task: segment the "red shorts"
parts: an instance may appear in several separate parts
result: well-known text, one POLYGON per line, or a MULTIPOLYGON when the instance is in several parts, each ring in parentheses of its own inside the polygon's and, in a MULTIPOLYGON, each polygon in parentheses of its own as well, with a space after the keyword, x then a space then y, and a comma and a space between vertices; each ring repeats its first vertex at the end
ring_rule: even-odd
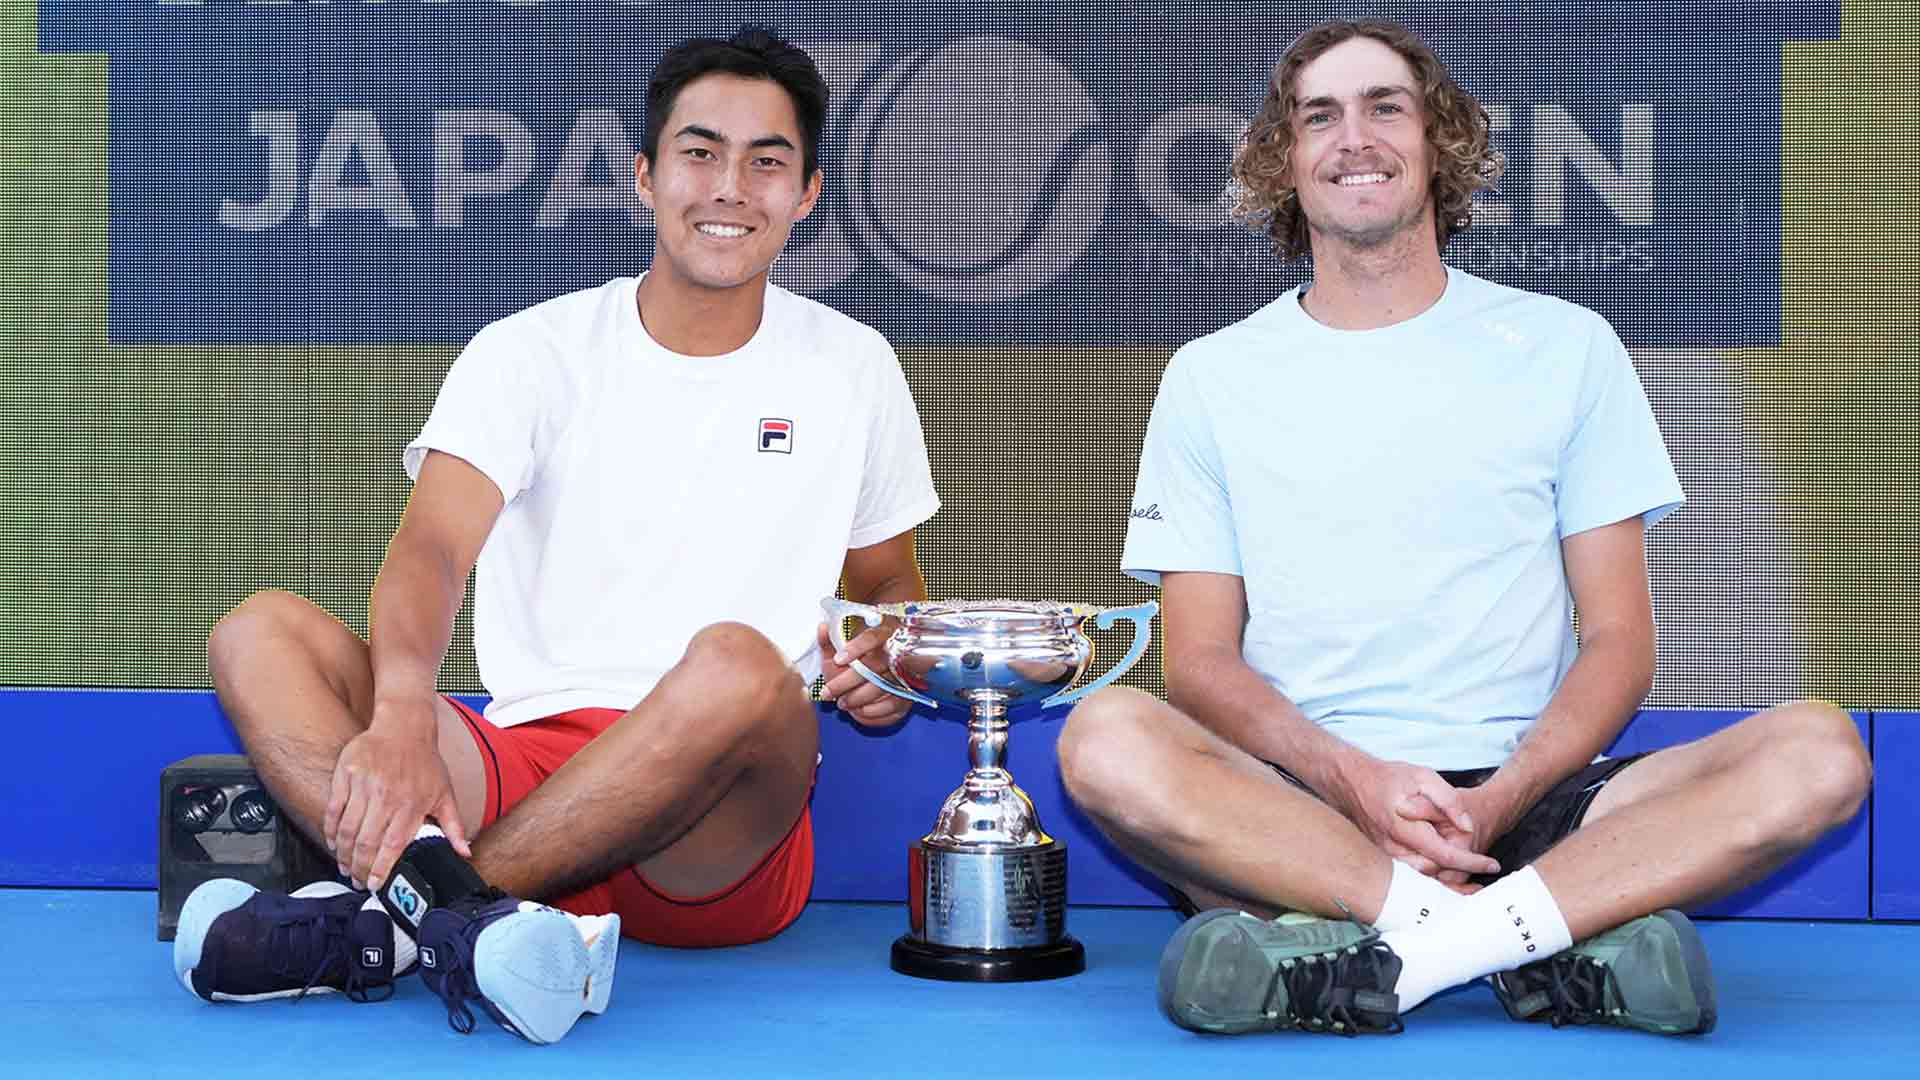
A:
MULTIPOLYGON (((635 867, 623 870, 605 882, 547 903, 582 916, 618 912, 623 935, 646 943, 689 948, 728 946, 766 940, 783 930, 799 916, 811 892, 814 850, 810 808, 804 808, 789 832, 754 868, 734 884, 704 897, 676 897, 649 883, 635 867)), ((504 728, 495 726, 457 700, 447 698, 465 720, 481 752, 487 782, 483 828, 528 795, 542 781, 624 713, 618 709, 583 708, 504 728)))

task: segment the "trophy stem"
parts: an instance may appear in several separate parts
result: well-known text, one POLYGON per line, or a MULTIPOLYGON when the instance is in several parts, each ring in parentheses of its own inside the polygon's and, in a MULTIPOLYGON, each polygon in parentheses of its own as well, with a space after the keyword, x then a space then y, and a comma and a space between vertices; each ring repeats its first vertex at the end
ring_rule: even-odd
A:
POLYGON ((971 769, 968 779, 973 781, 1000 780, 1010 782, 1011 778, 1003 767, 1010 725, 1006 713, 1006 696, 992 691, 982 691, 970 696, 972 711, 968 724, 968 752, 971 769))

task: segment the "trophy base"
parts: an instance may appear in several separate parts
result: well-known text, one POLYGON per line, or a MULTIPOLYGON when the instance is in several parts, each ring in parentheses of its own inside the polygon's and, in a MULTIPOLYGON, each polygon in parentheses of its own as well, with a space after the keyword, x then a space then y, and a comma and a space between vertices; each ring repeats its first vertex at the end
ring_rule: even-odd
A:
POLYGON ((995 950, 959 948, 928 943, 908 934, 896 939, 891 949, 891 968, 909 976, 955 982, 1012 982, 1044 980, 1074 975, 1086 970, 1085 947, 1071 936, 1043 946, 995 950))

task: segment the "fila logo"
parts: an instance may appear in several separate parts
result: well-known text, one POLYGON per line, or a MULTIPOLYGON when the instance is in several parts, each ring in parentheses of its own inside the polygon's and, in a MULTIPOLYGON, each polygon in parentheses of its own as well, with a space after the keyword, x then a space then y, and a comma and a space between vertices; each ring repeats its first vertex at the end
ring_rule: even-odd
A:
POLYGON ((421 947, 418 951, 419 959, 422 965, 429 968, 437 966, 436 954, 434 949, 430 947, 421 947))
POLYGON ((370 969, 377 969, 383 967, 384 957, 384 951, 378 947, 365 947, 362 952, 361 959, 361 966, 370 969))
POLYGON ((387 896, 393 905, 413 926, 418 927, 427 906, 419 894, 404 877, 396 875, 392 880, 387 890, 387 896))
POLYGON ((761 453, 770 452, 792 454, 793 421, 781 418, 763 418, 759 420, 758 437, 758 448, 761 453))

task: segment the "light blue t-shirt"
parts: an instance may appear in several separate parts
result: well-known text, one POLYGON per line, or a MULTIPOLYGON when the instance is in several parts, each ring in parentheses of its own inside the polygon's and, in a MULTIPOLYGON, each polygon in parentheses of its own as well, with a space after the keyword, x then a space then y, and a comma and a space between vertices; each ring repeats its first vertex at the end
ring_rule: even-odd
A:
POLYGON ((1339 331, 1312 320, 1292 290, 1243 321, 1181 347, 1165 373, 1145 440, 1122 569, 1153 585, 1163 572, 1206 571, 1243 577, 1250 611, 1242 650, 1247 663, 1321 726, 1376 757, 1450 770, 1494 766, 1506 760, 1569 669, 1577 649, 1560 544, 1564 537, 1639 515, 1650 526, 1684 498, 1642 387, 1622 344, 1604 319, 1576 304, 1495 284, 1450 267, 1442 300, 1411 320, 1372 331, 1339 331))

